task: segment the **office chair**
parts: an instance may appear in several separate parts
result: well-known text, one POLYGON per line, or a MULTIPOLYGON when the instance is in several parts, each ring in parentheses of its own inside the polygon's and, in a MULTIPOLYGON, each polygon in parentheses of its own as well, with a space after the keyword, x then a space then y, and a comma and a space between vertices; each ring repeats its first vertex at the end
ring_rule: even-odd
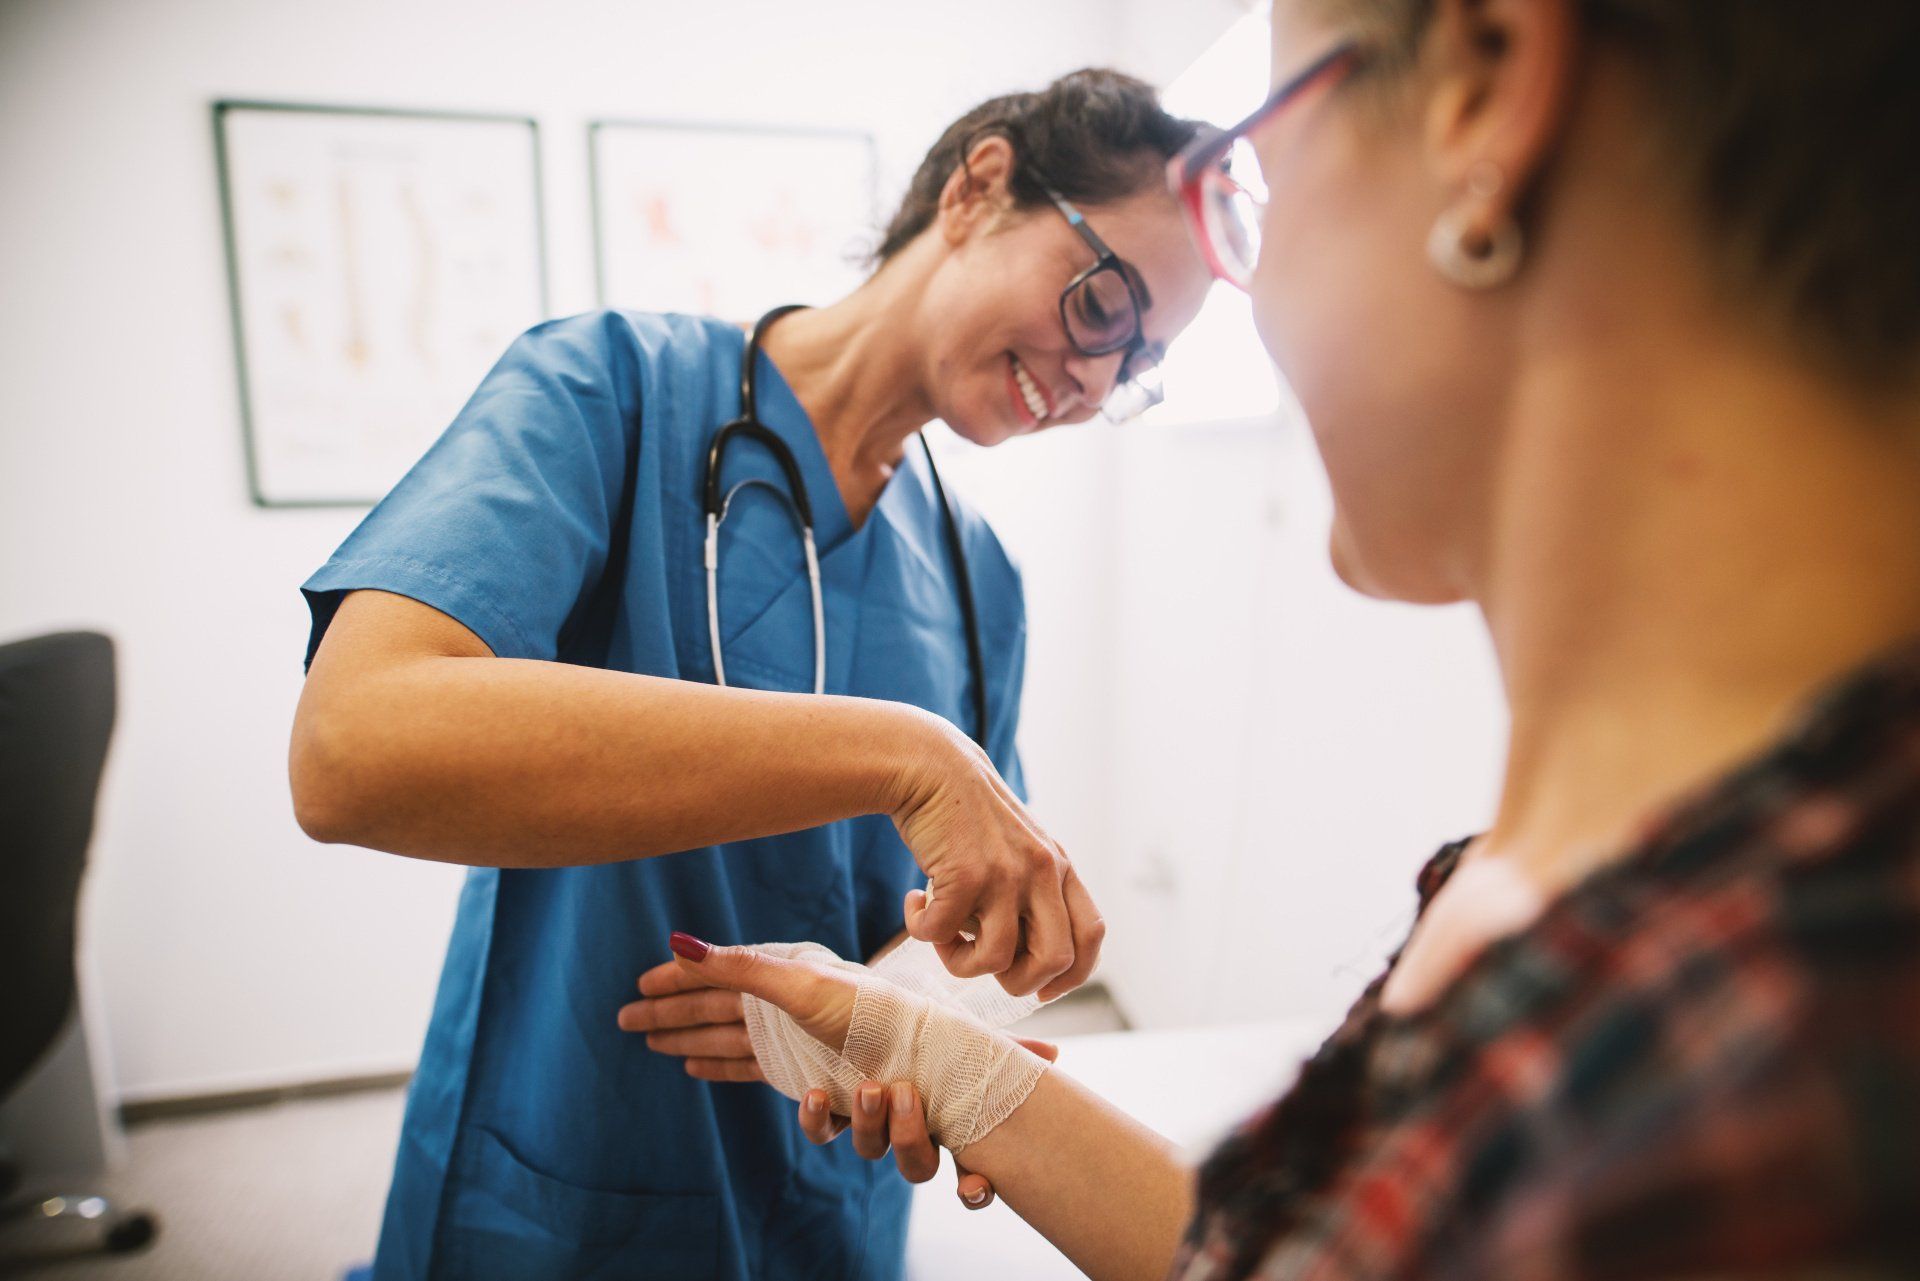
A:
MULTIPOLYGON (((75 932, 78 895, 92 831, 96 797, 115 714, 115 681, 112 641, 97 633, 73 632, 0 645, 0 976, 0 1100, 12 1094, 56 1041, 76 1007, 75 932)), ((98 1221, 106 1228, 93 1248, 121 1252, 144 1248, 158 1231, 153 1217, 143 1213, 116 1214, 106 1197, 81 1193, 0 1203, 0 1225, 25 1217, 98 1221)), ((0 1198, 10 1197, 22 1179, 21 1172, 0 1153, 0 1198)))

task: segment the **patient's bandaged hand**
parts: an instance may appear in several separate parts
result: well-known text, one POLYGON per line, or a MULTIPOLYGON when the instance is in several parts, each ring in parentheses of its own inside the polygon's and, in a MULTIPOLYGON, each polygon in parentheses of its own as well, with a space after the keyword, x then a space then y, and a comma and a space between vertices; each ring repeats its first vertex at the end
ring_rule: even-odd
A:
POLYGON ((1009 996, 993 978, 961 979, 948 974, 931 945, 910 938, 871 968, 844 960, 818 943, 764 944, 754 949, 771 956, 800 959, 851 973, 858 985, 845 1046, 839 1053, 810 1036, 779 1007, 746 993, 742 995, 743 1017, 757 1059, 769 1084, 796 1101, 815 1088, 828 1093, 830 1111, 851 1116, 854 1091, 861 1081, 912 1081, 926 1108, 929 1136, 956 1153, 984 1136, 1024 1102, 1047 1067, 1046 1061, 996 1030, 1039 1007, 1038 998, 1009 996))

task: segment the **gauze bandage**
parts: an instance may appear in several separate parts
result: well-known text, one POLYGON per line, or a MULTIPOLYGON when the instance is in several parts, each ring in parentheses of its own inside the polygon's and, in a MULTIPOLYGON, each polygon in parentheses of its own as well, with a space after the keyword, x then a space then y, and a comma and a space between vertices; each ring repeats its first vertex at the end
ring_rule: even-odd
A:
POLYGON ((743 1016, 755 1054, 770 1085, 796 1101, 815 1088, 826 1091, 831 1111, 852 1116, 854 1091, 861 1081, 911 1081, 920 1092, 932 1140, 958 1153, 1006 1119, 1026 1098, 1047 1067, 1046 1061, 994 1030, 1039 1008, 1037 997, 1011 997, 992 978, 960 979, 947 973, 932 945, 909 938, 870 969, 837 957, 830 949, 815 943, 766 944, 754 949, 770 956, 800 959, 848 972, 859 983, 845 1046, 838 1054, 809 1035, 777 1006, 743 993, 743 1016))

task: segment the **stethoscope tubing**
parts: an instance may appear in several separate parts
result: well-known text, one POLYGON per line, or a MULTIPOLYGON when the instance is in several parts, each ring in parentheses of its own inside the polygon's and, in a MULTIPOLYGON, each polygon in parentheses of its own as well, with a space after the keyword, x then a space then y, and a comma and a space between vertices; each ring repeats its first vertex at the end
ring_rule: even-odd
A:
MULTIPOLYGON (((740 489, 757 484, 773 487, 765 482, 746 481, 729 491, 720 515, 707 515, 703 555, 707 591, 709 640, 717 684, 727 686, 718 609, 718 529, 731 499, 740 489)), ((802 521, 792 507, 803 545, 810 591, 813 630, 814 694, 825 693, 825 616, 817 547, 813 529, 802 521)))
MULTIPOLYGON (((812 507, 798 463, 787 443, 763 424, 758 415, 756 367, 764 332, 772 322, 802 306, 786 305, 767 312, 752 327, 742 357, 741 416, 719 428, 710 442, 702 486, 705 535, 703 550, 710 649, 717 684, 727 686, 718 605, 719 529, 735 496, 743 489, 757 485, 772 490, 788 509, 802 540, 811 600, 813 630, 814 694, 825 693, 825 611, 812 507), (721 470, 728 444, 741 435, 756 441, 768 450, 780 467, 788 486, 784 493, 772 482, 754 477, 722 492, 721 470)), ((955 569, 957 602, 963 617, 972 687, 975 728, 973 737, 984 749, 988 727, 983 648, 967 564, 957 522, 924 434, 921 442, 942 514, 948 551, 955 569)))

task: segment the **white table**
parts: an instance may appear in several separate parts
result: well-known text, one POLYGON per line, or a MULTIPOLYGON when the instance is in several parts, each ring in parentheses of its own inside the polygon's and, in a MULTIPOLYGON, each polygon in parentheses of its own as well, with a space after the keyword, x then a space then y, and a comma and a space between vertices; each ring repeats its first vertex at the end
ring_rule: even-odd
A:
MULTIPOLYGON (((1236 1122, 1279 1094, 1332 1027, 1318 1024, 1266 1023, 1220 1027, 1103 1033, 1061 1038, 1059 1067, 1185 1149, 1196 1162, 1236 1122)), ((1082 1275, 1001 1202, 979 1212, 966 1210, 955 1196, 951 1159, 944 1157, 940 1175, 915 1190, 907 1253, 907 1281, 1045 1281, 1082 1275)))

